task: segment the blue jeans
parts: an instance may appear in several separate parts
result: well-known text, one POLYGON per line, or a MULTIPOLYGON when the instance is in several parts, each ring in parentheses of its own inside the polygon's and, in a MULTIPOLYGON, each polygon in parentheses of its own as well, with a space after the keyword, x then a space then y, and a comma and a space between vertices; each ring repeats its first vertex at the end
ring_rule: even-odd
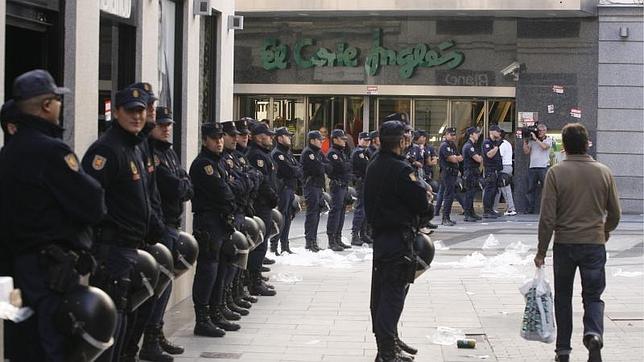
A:
POLYGON ((606 253, 605 246, 596 244, 565 244, 555 243, 553 249, 553 258, 555 301, 554 305, 557 328, 556 354, 569 354, 571 350, 570 342, 573 324, 572 300, 575 272, 579 268, 582 286, 582 295, 584 310, 583 322, 584 328, 584 335, 596 335, 602 337, 604 330, 604 302, 600 299, 606 284, 605 275, 606 253))
POLYGON ((528 206, 527 212, 532 213, 538 210, 535 209, 536 205, 539 188, 539 184, 543 186, 548 168, 529 168, 528 173, 528 185, 526 195, 528 206))

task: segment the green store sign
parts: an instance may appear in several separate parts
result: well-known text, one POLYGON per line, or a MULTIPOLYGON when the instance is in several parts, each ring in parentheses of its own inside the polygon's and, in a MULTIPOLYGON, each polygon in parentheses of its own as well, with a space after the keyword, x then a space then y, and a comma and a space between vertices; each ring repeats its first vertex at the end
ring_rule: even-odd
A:
MULTIPOLYGON (((406 79, 411 78, 418 67, 430 68, 445 65, 450 69, 458 68, 464 61, 465 57, 463 53, 457 50, 451 50, 455 45, 454 41, 450 40, 442 42, 433 48, 423 42, 411 47, 405 48, 399 51, 385 48, 382 44, 382 30, 378 29, 373 32, 373 40, 371 49, 367 52, 364 62, 364 68, 367 75, 374 76, 378 74, 381 66, 392 65, 400 67, 399 73, 401 78, 406 79)), ((345 43, 337 43, 334 51, 323 47, 317 48, 309 58, 304 55, 305 49, 315 45, 315 40, 311 38, 302 38, 294 44, 292 57, 296 66, 303 69, 314 67, 359 67, 360 50, 345 43)), ((260 53, 262 67, 269 71, 282 70, 288 68, 290 64, 290 49, 288 45, 280 43, 279 39, 267 38, 264 42, 260 53)))

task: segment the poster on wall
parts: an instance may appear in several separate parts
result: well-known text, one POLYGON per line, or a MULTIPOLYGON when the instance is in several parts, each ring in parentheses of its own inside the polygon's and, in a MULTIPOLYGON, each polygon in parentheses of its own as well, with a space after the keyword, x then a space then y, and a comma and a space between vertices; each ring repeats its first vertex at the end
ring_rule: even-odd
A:
POLYGON ((534 126, 538 121, 538 112, 518 112, 518 126, 519 128, 524 127, 534 126))

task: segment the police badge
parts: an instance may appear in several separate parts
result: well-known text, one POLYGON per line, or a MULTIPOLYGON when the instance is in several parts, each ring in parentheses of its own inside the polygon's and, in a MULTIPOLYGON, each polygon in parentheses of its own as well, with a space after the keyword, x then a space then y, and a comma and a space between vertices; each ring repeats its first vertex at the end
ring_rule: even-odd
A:
POLYGON ((92 166, 95 170, 99 171, 103 169, 107 161, 105 157, 99 155, 95 155, 93 160, 92 162, 92 166))

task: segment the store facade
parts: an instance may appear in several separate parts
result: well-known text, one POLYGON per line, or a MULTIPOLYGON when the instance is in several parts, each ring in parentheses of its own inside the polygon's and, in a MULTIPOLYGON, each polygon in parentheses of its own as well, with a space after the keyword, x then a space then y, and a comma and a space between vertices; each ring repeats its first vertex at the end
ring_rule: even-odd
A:
MULTIPOLYGON (((270 119, 275 126, 287 125, 296 133, 296 150, 304 147, 306 131, 324 126, 329 129, 340 123, 355 137, 359 131, 376 129, 382 117, 395 112, 406 113, 414 126, 429 131, 431 144, 438 145, 441 132, 447 127, 455 127, 462 134, 468 126, 477 126, 485 130, 496 123, 510 134, 509 139, 515 146, 515 193, 525 194, 526 157, 522 153, 517 130, 535 119, 546 124, 554 135, 567 123, 581 120, 595 138, 597 101, 597 36, 598 22, 596 16, 558 17, 500 17, 468 15, 466 11, 460 16, 335 16, 302 16, 262 17, 256 14, 246 15, 244 30, 236 34, 235 93, 236 115, 270 119)), ((525 197, 517 197, 520 209, 525 197)))

